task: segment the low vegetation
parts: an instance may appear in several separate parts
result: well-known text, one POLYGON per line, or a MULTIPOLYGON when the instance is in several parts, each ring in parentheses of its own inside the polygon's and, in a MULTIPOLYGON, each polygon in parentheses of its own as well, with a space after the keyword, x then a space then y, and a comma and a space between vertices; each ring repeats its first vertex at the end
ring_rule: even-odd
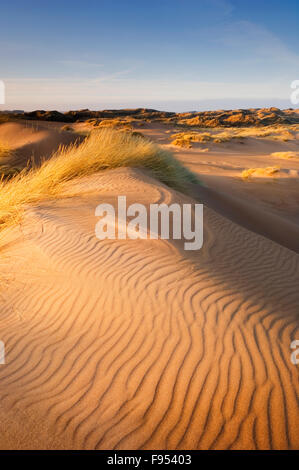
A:
POLYGON ((188 182, 198 182, 197 178, 174 158, 172 154, 140 136, 135 136, 125 132, 120 132, 110 129, 94 131, 82 142, 78 142, 69 146, 60 148, 51 159, 47 160, 38 168, 24 170, 18 175, 7 181, 1 180, 0 185, 0 222, 1 228, 17 223, 21 220, 22 212, 27 204, 39 202, 51 198, 62 197, 65 183, 72 179, 89 175, 102 170, 111 169, 119 167, 134 167, 148 169, 155 178, 172 187, 183 190, 188 182))
POLYGON ((171 136, 171 139, 173 139, 171 143, 174 145, 186 148, 191 148, 193 143, 197 142, 198 143, 205 143, 211 141, 211 134, 209 133, 190 132, 188 133, 181 132, 175 134, 171 136))
POLYGON ((71 126, 66 124, 66 126, 65 124, 62 128, 61 126, 61 131, 72 132, 74 132, 74 128, 71 126))
POLYGON ((85 122, 87 123, 94 128, 111 128, 119 130, 133 130, 133 128, 132 123, 136 123, 134 122, 137 121, 129 117, 125 117, 127 118, 120 119, 114 118, 116 119, 103 118, 105 119, 89 119, 85 122))
POLYGON ((12 149, 7 145, 4 143, 0 141, 0 161, 1 161, 6 158, 11 156, 13 153, 13 149, 12 149))
POLYGON ((11 160, 11 159, 14 155, 14 150, 4 143, 0 141, 0 181, 4 178, 10 178, 20 172, 19 168, 15 167, 10 164, 11 160))
POLYGON ((171 135, 172 142, 170 142, 174 145, 187 148, 191 148, 193 143, 220 143, 227 142, 233 139, 237 138, 241 138, 241 137, 232 133, 225 131, 210 133, 212 132, 198 132, 195 131, 191 132, 182 132, 171 135))
POLYGON ((299 152, 295 152, 290 151, 286 152, 276 152, 271 154, 271 156, 276 158, 291 159, 298 159, 299 157, 299 152))

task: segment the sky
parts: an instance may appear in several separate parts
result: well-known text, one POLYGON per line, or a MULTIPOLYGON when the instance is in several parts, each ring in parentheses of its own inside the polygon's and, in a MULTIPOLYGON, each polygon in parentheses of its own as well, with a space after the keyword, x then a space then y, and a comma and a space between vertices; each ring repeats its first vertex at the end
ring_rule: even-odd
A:
POLYGON ((174 111, 184 111, 272 106, 290 108, 291 82, 299 78, 299 0, 171 0, 90 0, 86 2, 75 0, 16 0, 0 1, 0 80, 5 83, 6 101, 0 109, 57 109, 62 111, 85 108, 94 109, 133 107, 145 107, 174 111))

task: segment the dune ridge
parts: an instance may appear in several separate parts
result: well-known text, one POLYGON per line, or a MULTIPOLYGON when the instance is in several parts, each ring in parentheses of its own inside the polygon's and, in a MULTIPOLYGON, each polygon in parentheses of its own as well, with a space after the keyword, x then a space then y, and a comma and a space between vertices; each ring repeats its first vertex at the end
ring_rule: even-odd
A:
POLYGON ((1 273, 7 281, 1 296, 0 332, 6 347, 6 366, 0 369, 0 448, 151 449, 298 449, 298 368, 290 363, 290 343, 298 334, 298 304, 299 258, 297 254, 224 218, 206 206, 204 212, 204 246, 198 253, 187 254, 179 241, 153 240, 98 241, 94 234, 96 205, 102 202, 113 202, 119 194, 127 196, 127 200, 141 203, 194 201, 156 181, 141 170, 118 169, 88 177, 70 185, 70 193, 80 186, 81 197, 43 203, 28 210, 21 228, 11 228, 5 232, 1 273))

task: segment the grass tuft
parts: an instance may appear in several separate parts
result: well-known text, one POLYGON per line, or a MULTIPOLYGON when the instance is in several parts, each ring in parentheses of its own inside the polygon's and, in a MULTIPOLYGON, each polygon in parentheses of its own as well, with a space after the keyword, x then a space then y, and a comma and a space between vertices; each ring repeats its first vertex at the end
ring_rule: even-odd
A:
POLYGON ((15 154, 14 150, 3 142, 0 142, 0 181, 4 178, 10 178, 20 172, 19 168, 15 167, 10 164, 11 159, 15 154))
POLYGON ((248 138, 265 139, 285 142, 298 140, 298 135, 299 125, 292 125, 286 126, 280 125, 282 126, 267 126, 263 128, 254 127, 242 128, 226 128, 224 131, 223 128, 217 128, 209 129, 209 133, 204 129, 199 129, 195 131, 181 132, 172 135, 171 137, 173 146, 174 145, 182 147, 191 148, 193 143, 206 143, 208 142, 218 144, 235 141, 241 143, 244 139, 248 138))
POLYGON ((276 166, 272 166, 274 167, 260 168, 251 168, 243 171, 242 174, 242 178, 247 179, 253 176, 256 177, 270 177, 280 172, 280 167, 276 166))
POLYGON ((12 156, 13 154, 13 150, 7 145, 3 142, 0 142, 0 158, 1 160, 12 156))

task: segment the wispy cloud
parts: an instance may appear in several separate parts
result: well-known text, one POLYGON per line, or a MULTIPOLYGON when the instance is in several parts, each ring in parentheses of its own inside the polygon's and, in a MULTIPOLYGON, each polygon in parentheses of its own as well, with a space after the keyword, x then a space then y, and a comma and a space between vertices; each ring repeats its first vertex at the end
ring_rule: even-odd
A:
POLYGON ((224 46, 230 47, 234 49, 242 49, 247 57, 256 58, 257 60, 261 60, 287 66, 298 67, 299 63, 299 55, 288 47, 280 37, 262 26, 248 21, 237 21, 226 25, 221 32, 221 38, 219 38, 219 42, 224 46))

